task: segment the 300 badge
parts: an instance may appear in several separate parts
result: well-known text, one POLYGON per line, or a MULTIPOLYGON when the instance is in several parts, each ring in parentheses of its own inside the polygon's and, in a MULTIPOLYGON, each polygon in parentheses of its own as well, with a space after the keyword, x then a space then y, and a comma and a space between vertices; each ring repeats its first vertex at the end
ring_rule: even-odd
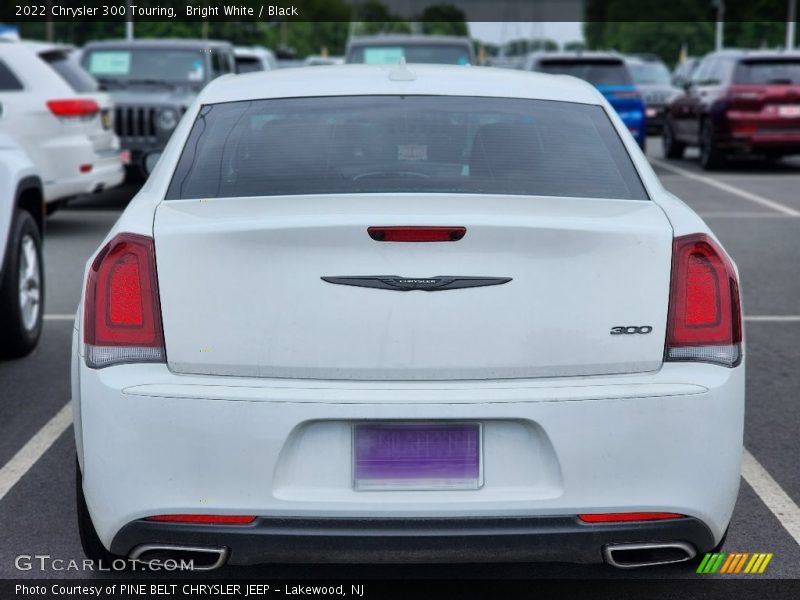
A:
POLYGON ((612 327, 610 331, 610 335, 637 334, 648 334, 652 332, 653 328, 654 327, 646 325, 644 326, 620 326, 612 327))

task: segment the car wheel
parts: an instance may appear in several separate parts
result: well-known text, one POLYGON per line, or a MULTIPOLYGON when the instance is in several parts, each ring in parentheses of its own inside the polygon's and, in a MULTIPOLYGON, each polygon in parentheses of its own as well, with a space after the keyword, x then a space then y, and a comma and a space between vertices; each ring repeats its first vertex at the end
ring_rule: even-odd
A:
POLYGON ((702 123, 700 138, 700 161, 701 167, 705 170, 712 170, 717 169, 723 166, 725 161, 724 156, 715 145, 714 141, 713 130, 709 122, 707 120, 702 123))
POLYGON ((666 120, 663 126, 662 133, 662 142, 663 154, 665 158, 674 159, 678 159, 683 158, 685 150, 685 144, 677 141, 674 137, 674 131, 670 121, 666 120))
POLYGON ((44 303, 44 276, 42 264, 41 239, 38 228, 31 215, 25 211, 17 210, 11 226, 2 279, 0 283, 0 329, 3 333, 0 343, 0 354, 9 358, 16 358, 24 356, 31 352, 38 342, 41 333, 44 303))
POLYGON ((76 456, 75 465, 76 476, 75 481, 77 512, 77 522, 82 549, 86 557, 94 561, 102 561, 105 567, 110 566, 115 560, 124 559, 123 557, 113 554, 106 549, 100 540, 93 525, 88 509, 82 487, 82 477, 78 461, 76 456))

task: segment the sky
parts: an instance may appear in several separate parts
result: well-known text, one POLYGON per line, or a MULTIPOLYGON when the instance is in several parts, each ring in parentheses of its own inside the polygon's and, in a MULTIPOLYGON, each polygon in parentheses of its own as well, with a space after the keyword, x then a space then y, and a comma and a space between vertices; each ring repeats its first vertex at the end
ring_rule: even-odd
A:
POLYGON ((470 36, 487 43, 500 44, 515 39, 550 38, 562 45, 567 42, 578 41, 583 41, 582 22, 469 22, 470 36))

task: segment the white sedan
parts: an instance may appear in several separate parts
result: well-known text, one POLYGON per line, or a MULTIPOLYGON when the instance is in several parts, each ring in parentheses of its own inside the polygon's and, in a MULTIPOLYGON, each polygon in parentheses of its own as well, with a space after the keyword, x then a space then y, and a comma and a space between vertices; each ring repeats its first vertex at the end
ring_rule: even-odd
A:
POLYGON ((87 265, 85 294, 74 334, 73 395, 78 462, 79 526, 89 557, 191 558, 197 567, 268 562, 563 560, 629 567, 683 561, 721 545, 739 488, 744 406, 743 338, 736 267, 703 221, 661 185, 625 126, 595 88, 574 78, 503 70, 401 65, 324 67, 220 78, 205 88, 172 137, 151 176, 87 265))

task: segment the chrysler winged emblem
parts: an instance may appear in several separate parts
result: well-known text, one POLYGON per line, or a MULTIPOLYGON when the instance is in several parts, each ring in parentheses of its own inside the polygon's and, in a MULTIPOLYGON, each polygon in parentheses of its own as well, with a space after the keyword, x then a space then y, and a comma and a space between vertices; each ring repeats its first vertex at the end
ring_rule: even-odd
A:
POLYGON ((378 275, 374 276, 354 276, 320 277, 325 281, 332 284, 345 285, 407 292, 416 290, 429 292, 499 285, 512 281, 512 278, 504 277, 439 276, 419 278, 388 275, 378 275))

